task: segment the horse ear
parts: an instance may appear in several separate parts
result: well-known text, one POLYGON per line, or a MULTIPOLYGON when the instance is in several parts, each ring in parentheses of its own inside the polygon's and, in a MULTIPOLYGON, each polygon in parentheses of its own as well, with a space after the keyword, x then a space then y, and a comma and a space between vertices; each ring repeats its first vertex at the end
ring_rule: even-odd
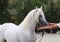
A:
POLYGON ((42 9, 42 6, 39 8, 42 9))
POLYGON ((38 7, 36 5, 36 13, 38 11, 38 7))

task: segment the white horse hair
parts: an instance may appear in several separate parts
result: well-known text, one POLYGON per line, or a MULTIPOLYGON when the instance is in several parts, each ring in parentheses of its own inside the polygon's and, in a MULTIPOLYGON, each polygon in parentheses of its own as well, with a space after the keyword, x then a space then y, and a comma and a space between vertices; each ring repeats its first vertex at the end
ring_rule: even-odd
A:
POLYGON ((3 23, 5 24, 0 25, 0 42, 4 42, 5 38, 4 39, 4 35, 7 30, 7 29, 11 28, 15 28, 13 27, 17 28, 15 27, 18 26, 12 23, 3 23))
POLYGON ((8 42, 35 42, 36 41, 35 30, 36 23, 40 22, 39 21, 39 15, 44 14, 41 8, 37 8, 35 9, 34 9, 28 13, 28 14, 22 22, 18 27, 19 28, 15 27, 17 28, 9 28, 5 33, 5 38, 7 41, 8 42))
MULTIPOLYGON (((4 27, 5 29, 2 29, 2 31, 0 30, 1 33, 0 33, 1 36, 0 36, 0 42, 5 42, 3 40, 6 39, 7 42, 35 42, 36 41, 36 36, 35 36, 35 26, 36 26, 36 23, 39 23, 39 15, 43 15, 43 19, 44 19, 44 21, 47 21, 45 20, 44 13, 43 14, 42 7, 41 8, 37 8, 32 10, 32 11, 29 12, 28 15, 25 17, 25 19, 21 22, 21 24, 19 24, 19 26, 17 27, 17 25, 10 23, 8 25, 5 26, 4 24, 4 27), (1 34, 2 33, 2 34, 1 34), (3 36, 2 36, 3 35, 3 36)), ((3 28, 3 26, 1 28, 3 28)))

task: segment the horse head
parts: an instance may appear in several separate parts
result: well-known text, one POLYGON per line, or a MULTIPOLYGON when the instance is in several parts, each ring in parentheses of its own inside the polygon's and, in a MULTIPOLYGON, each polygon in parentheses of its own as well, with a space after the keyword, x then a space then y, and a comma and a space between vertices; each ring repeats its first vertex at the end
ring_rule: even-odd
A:
MULTIPOLYGON (((41 12, 43 13, 39 15, 39 19, 40 23, 44 26, 48 24, 48 22, 47 22, 45 17, 43 11, 41 12)), ((42 5, 41 8, 42 9, 42 5)))
POLYGON ((42 9, 42 5, 39 9, 37 6, 34 14, 34 22, 37 23, 43 22, 47 23, 45 18, 43 10, 42 9))

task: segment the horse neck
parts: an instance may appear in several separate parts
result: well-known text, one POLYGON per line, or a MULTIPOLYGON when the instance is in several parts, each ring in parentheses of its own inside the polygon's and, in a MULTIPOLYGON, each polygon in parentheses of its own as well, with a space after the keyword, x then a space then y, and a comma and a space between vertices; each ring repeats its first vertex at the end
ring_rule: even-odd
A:
POLYGON ((27 32, 27 30, 31 32, 35 32, 35 28, 36 24, 35 22, 34 24, 33 17, 32 15, 30 15, 26 16, 26 18, 22 21, 23 22, 19 25, 23 27, 22 29, 26 30, 27 32))

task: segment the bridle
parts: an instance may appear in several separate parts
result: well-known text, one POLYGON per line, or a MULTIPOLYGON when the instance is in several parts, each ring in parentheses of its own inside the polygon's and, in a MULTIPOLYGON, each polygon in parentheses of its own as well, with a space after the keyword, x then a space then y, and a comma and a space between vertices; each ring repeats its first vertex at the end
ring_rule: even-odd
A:
MULTIPOLYGON (((41 24, 41 26, 46 26, 48 23, 42 19, 42 15, 39 15, 39 24, 41 24)), ((39 42, 41 42, 44 36, 44 34, 45 30, 42 30, 42 37, 39 42)))

